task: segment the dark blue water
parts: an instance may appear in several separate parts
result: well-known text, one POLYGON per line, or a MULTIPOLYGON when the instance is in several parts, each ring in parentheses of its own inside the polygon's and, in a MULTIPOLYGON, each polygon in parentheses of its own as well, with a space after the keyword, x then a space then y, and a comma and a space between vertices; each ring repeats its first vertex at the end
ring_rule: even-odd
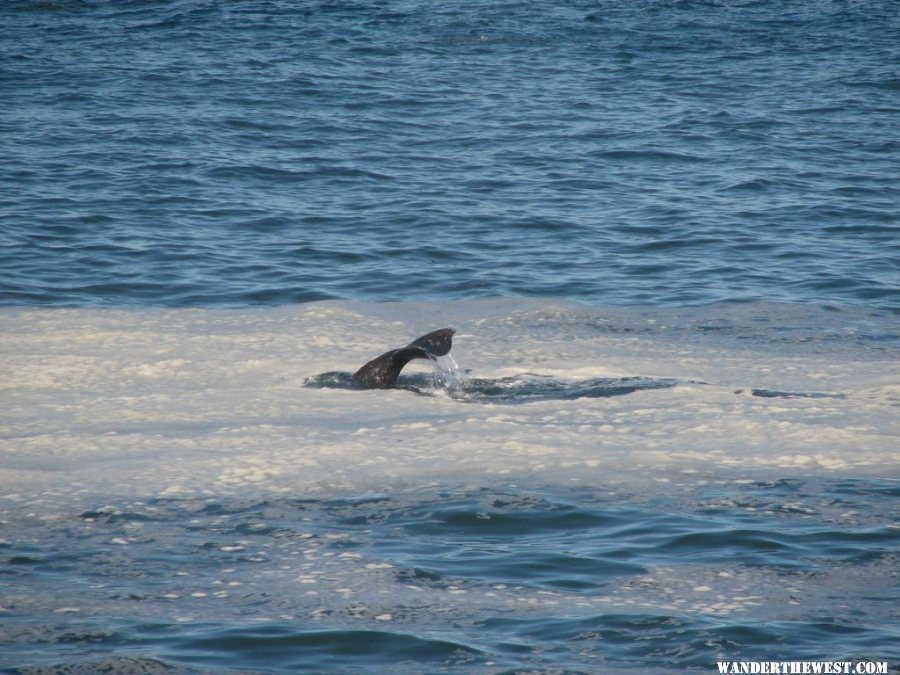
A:
POLYGON ((8 652, 12 672, 403 672, 715 672, 716 660, 799 660, 900 658, 897 624, 898 488, 878 481, 785 481, 711 484, 699 490, 672 489, 667 496, 618 495, 608 488, 560 495, 556 490, 524 490, 506 486, 460 493, 435 491, 353 498, 156 500, 112 505, 33 523, 34 515, 8 524, 29 529, 29 535, 2 548, 5 613, 0 632, 8 652))
POLYGON ((283 304, 321 299, 438 300, 493 296, 555 296, 601 305, 675 305, 750 300, 900 307, 900 15, 894 2, 641 0, 634 2, 279 2, 7 0, 0 8, 0 304, 203 305, 283 304))

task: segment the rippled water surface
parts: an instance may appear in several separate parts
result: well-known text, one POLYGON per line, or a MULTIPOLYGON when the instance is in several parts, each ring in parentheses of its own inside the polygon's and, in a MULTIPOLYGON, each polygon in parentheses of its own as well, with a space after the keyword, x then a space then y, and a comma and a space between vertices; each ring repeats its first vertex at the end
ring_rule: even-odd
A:
POLYGON ((897 640, 898 488, 896 482, 840 480, 826 483, 785 480, 712 483, 701 487, 673 486, 666 496, 630 494, 609 486, 589 491, 534 490, 507 486, 461 493, 434 491, 335 499, 156 500, 114 504, 34 522, 34 514, 16 513, 10 525, 29 528, 30 536, 3 546, 6 617, 0 630, 4 642, 18 645, 6 658, 39 669, 40 664, 69 663, 70 672, 188 672, 236 668, 259 672, 371 672, 385 667, 400 672, 646 672, 709 671, 718 659, 771 660, 821 659, 825 643, 832 659, 900 658, 897 640))
POLYGON ((482 300, 445 305, 329 302, 268 309, 3 309, 0 342, 8 368, 0 385, 5 404, 0 443, 0 671, 19 674, 140 673, 487 673, 710 672, 718 660, 900 660, 900 511, 897 329, 886 313, 761 304, 669 309, 600 308, 542 300, 482 300), (443 364, 418 358, 391 388, 362 388, 350 375, 363 362, 420 334, 408 325, 459 326, 443 364))
POLYGON ((319 299, 428 300, 482 296, 561 296, 601 305, 691 304, 725 300, 819 301, 897 307, 900 138, 900 16, 892 3, 815 0, 794 3, 643 0, 635 2, 248 2, 9 0, 0 7, 0 86, 3 94, 0 217, 0 302, 8 304, 125 304, 204 305, 277 304, 319 299))
POLYGON ((518 0, 323 0, 6 0, 0 3, 0 525, 0 672, 23 673, 714 672, 715 660, 878 660, 900 665, 898 562, 898 312, 900 304, 900 17, 896 2, 869 0, 518 0), (404 372, 393 389, 362 391, 349 375, 370 358, 444 325, 456 326, 458 370, 404 372))

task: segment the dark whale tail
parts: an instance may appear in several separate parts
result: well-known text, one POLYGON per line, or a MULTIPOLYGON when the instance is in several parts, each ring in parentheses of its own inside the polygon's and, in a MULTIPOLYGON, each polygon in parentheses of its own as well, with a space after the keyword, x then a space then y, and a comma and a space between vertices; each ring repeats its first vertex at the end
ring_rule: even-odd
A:
POLYGON ((353 376, 354 381, 373 387, 387 387, 394 384, 401 370, 410 360, 418 358, 434 359, 449 353, 452 346, 452 337, 456 331, 452 328, 443 328, 424 335, 418 338, 404 347, 389 351, 363 365, 353 376))

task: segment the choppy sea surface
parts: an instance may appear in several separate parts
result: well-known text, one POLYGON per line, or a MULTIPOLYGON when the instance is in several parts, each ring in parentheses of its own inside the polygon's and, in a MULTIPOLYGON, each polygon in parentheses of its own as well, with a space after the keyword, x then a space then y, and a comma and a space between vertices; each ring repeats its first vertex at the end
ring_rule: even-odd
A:
POLYGON ((48 522, 6 523, 29 531, 29 541, 5 550, 5 611, 14 615, 1 630, 12 664, 33 664, 11 672, 403 672, 716 672, 716 661, 897 660, 897 530, 882 506, 900 498, 900 487, 877 481, 752 481, 709 485, 697 494, 647 498, 604 490, 558 492, 498 486, 462 493, 440 490, 339 499, 163 499, 107 505, 48 522))
POLYGON ((600 305, 678 305, 738 300, 827 301, 897 308, 900 181, 900 15, 892 2, 801 1, 471 2, 276 2, 9 0, 0 6, 0 119, 4 160, 0 165, 0 300, 6 304, 96 304, 231 305, 336 299, 399 300, 516 296, 566 297, 600 305))
POLYGON ((900 122, 900 13, 891 2, 723 0, 380 2, 6 0, 0 8, 0 673, 713 673, 721 660, 900 661, 900 122), (380 353, 444 325, 457 328, 450 371, 412 363, 391 390, 363 391, 350 373, 380 353))

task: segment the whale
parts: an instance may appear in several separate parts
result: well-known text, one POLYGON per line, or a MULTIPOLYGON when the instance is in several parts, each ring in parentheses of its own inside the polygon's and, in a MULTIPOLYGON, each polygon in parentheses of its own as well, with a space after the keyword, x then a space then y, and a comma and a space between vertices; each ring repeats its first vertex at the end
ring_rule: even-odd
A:
POLYGON ((452 338, 456 330, 448 327, 436 330, 419 337, 403 347, 388 351, 366 363, 355 372, 352 377, 354 381, 367 387, 380 388, 390 387, 395 383, 401 371, 410 360, 417 359, 427 359, 434 360, 449 353, 452 346, 452 338))

